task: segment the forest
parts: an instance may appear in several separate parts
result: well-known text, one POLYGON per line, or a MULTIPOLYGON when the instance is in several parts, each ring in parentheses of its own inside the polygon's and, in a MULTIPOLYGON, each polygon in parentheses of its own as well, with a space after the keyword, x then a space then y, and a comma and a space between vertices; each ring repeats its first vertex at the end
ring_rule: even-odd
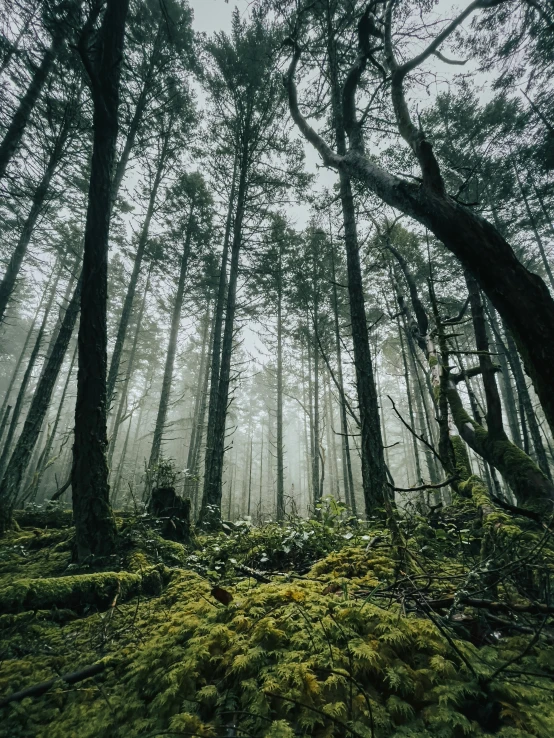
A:
POLYGON ((2 0, 0 21, 0 738, 295 738, 380 738, 549 737, 554 731, 554 347, 554 1, 537 0, 2 0))

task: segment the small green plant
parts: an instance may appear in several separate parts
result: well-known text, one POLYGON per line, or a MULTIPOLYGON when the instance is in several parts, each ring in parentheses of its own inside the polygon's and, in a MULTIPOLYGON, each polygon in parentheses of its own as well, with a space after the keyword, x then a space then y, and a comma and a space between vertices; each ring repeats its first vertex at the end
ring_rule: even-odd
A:
POLYGON ((176 487, 182 478, 183 472, 177 469, 175 459, 167 458, 160 456, 158 462, 151 466, 145 468, 145 490, 146 496, 150 495, 151 490, 157 487, 176 487))

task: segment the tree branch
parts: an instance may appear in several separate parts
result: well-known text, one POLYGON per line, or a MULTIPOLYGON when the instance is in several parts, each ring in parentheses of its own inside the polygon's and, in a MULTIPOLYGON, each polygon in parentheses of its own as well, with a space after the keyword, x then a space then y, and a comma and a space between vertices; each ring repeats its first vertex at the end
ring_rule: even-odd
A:
POLYGON ((300 47, 296 41, 289 37, 282 44, 293 47, 293 54, 287 74, 284 78, 284 82, 288 95, 289 107, 293 120, 304 136, 316 149, 321 156, 325 165, 335 168, 338 168, 341 158, 337 156, 321 137, 309 124, 300 111, 298 103, 297 90, 294 78, 301 53, 300 47))

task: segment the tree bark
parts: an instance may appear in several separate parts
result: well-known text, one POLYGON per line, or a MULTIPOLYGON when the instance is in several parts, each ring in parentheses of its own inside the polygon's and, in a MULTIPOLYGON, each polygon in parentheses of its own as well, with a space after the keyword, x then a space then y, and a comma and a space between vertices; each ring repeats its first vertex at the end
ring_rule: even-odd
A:
POLYGON ((76 344, 70 363, 54 422, 39 460, 29 493, 28 498, 34 501, 39 490, 40 484, 45 471, 49 467, 51 462, 49 458, 54 442, 59 424, 73 370, 77 357, 77 346, 76 344))
POLYGON ((92 68, 88 49, 82 44, 81 55, 90 78, 94 110, 93 117, 93 145, 87 214, 85 228, 80 317, 75 431, 71 477, 77 558, 82 561, 92 555, 105 556, 113 552, 117 530, 109 502, 108 468, 106 459, 107 437, 107 397, 106 393, 107 365, 107 327, 106 323, 108 243, 112 197, 112 177, 118 128, 119 82, 129 0, 108 0, 99 35, 95 42, 99 45, 98 68, 92 68))
MULTIPOLYGON (((344 228, 344 237, 347 260, 348 287, 356 382, 360 417, 362 480, 366 514, 371 514, 375 508, 383 506, 386 500, 386 476, 377 395, 374 381, 360 262, 355 210, 351 184, 351 175, 343 166, 339 171, 339 188, 344 228)), ((332 26, 331 11, 327 1, 327 35, 328 69, 331 80, 331 100, 335 140, 339 157, 346 155, 346 139, 345 124, 340 96, 336 42, 336 34, 332 26)))
POLYGON ((210 335, 207 346, 207 353, 205 359, 205 363, 202 374, 202 383, 199 387, 199 404, 195 429, 194 440, 191 436, 191 443, 187 460, 187 468, 191 471, 192 479, 192 493, 195 516, 198 511, 199 471, 202 441, 204 435, 206 414, 211 367, 210 360, 208 353, 213 345, 214 337, 214 333, 215 313, 211 321, 211 326, 210 335))
MULTIPOLYGON (((540 430, 529 392, 514 341, 508 330, 505 333, 509 359, 515 379, 518 396, 521 406, 522 425, 525 437, 527 437, 527 428, 529 429, 537 461, 542 471, 551 479, 551 473, 546 454, 542 441, 540 430)), ((527 446, 529 445, 527 438, 527 446)))
POLYGON ((524 448, 517 413, 517 408, 511 381, 508 360, 508 351, 501 334, 495 311, 490 305, 487 305, 487 312, 495 341, 495 346, 501 371, 499 383, 504 405, 513 442, 520 448, 524 448))
POLYGON ((318 272, 317 267, 319 256, 314 249, 312 256, 313 323, 313 348, 312 352, 313 358, 313 424, 312 428, 313 444, 312 469, 312 486, 314 493, 313 503, 315 507, 321 500, 322 494, 320 472, 320 447, 321 443, 320 432, 320 408, 319 369, 319 347, 318 343, 319 327, 319 295, 318 272))

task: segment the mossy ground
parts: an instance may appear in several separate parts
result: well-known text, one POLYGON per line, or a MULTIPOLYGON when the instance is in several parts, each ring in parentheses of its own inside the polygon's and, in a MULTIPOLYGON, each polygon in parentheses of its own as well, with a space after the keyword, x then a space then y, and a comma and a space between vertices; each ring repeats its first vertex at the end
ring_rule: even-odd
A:
MULTIPOLYGON (((483 597, 478 577, 493 564, 481 561, 481 531, 470 502, 465 500, 430 523, 419 515, 401 522, 405 550, 393 549, 389 534, 379 520, 360 525, 330 517, 203 536, 190 547, 162 540, 146 521, 120 521, 120 552, 102 568, 80 570, 71 563, 71 529, 49 531, 26 529, 5 536, 0 545, 0 657, 0 697, 104 659, 108 667, 103 674, 71 686, 61 681, 44 696, 13 703, 0 710, 0 736, 8 738, 132 738, 142 736, 261 736, 287 738, 298 735, 379 738, 407 736, 449 738, 494 735, 504 738, 544 737, 554 733, 554 640, 547 619, 505 615, 493 621, 481 611, 463 607, 434 611, 428 603, 463 592, 483 597), (259 583, 240 572, 241 563, 263 571, 271 583, 259 583), (156 572, 159 586, 130 586, 156 572)), ((553 567, 550 540, 524 520, 498 525, 497 559, 504 562, 507 549, 518 576, 507 566, 493 593, 504 602, 540 600, 553 567)))

